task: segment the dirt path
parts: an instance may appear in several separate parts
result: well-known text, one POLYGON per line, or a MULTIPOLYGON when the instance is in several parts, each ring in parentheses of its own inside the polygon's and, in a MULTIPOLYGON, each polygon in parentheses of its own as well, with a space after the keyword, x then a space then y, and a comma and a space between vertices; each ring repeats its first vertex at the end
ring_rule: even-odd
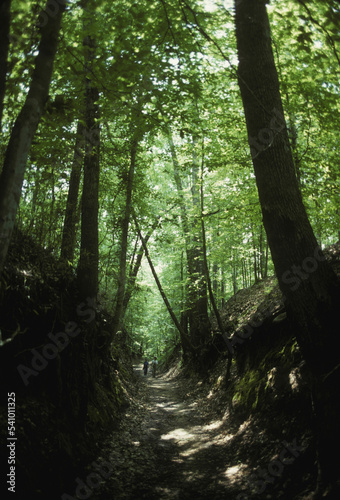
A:
POLYGON ((130 407, 119 431, 114 434, 101 458, 111 461, 112 469, 110 476, 94 497, 99 500, 119 499, 207 499, 236 498, 240 490, 233 489, 232 474, 235 468, 230 459, 232 449, 226 454, 225 446, 230 436, 220 430, 221 421, 212 422, 200 412, 196 401, 183 395, 179 383, 162 375, 153 379, 151 375, 144 377, 139 367, 135 370, 141 377, 139 385, 138 398, 130 407))
MULTIPOLYGON (((301 432, 295 434, 294 425, 289 435, 286 431, 287 423, 280 414, 268 414, 266 421, 249 418, 236 423, 225 413, 224 418, 208 404, 210 390, 200 390, 196 381, 172 378, 166 375, 152 378, 151 374, 144 378, 141 367, 135 367, 137 391, 119 428, 108 440, 97 462, 105 464, 106 478, 103 484, 95 486, 78 497, 96 500, 188 500, 194 498, 200 500, 288 500, 306 498, 296 494, 295 483, 299 485, 303 471, 306 486, 312 481, 310 458, 302 451, 301 432), (292 455, 280 465, 279 456, 285 457, 292 455)), ((224 403, 219 401, 218 406, 223 411, 224 403)), ((97 469, 91 469, 88 478, 97 469)), ((295 418, 290 414, 290 423, 295 418)))

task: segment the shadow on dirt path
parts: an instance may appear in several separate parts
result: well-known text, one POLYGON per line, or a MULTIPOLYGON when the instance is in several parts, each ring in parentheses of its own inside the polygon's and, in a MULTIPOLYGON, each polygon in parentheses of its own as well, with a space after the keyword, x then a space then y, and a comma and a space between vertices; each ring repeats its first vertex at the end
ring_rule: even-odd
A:
MULTIPOLYGON (((289 436, 281 415, 271 413, 265 421, 251 417, 235 423, 227 411, 221 418, 221 413, 211 412, 208 408, 209 392, 194 390, 196 382, 182 378, 172 378, 165 374, 153 378, 150 373, 145 378, 140 365, 134 367, 136 378, 136 390, 118 430, 108 438, 96 463, 105 464, 98 468, 104 479, 98 482, 97 466, 91 468, 81 484, 86 486, 78 491, 80 499, 90 498, 94 500, 188 500, 194 498, 200 500, 270 500, 298 500, 306 497, 296 494, 296 486, 301 480, 301 462, 310 460, 303 450, 299 436, 294 432, 289 436), (285 461, 280 464, 277 459, 284 453, 285 461), (92 480, 97 475, 96 482, 92 480)), ((306 472, 305 484, 311 483, 310 472, 306 472)))
POLYGON ((200 411, 196 401, 180 392, 179 382, 164 375, 144 377, 141 367, 135 366, 135 372, 138 377, 138 396, 129 409, 119 431, 114 433, 100 459, 110 462, 112 469, 105 483, 99 487, 92 497, 101 500, 116 499, 207 499, 211 500, 225 498, 236 499, 241 490, 234 483, 235 475, 244 466, 233 463, 233 449, 237 444, 236 440, 226 453, 225 446, 232 436, 220 427, 224 424, 220 421, 211 422, 200 411))

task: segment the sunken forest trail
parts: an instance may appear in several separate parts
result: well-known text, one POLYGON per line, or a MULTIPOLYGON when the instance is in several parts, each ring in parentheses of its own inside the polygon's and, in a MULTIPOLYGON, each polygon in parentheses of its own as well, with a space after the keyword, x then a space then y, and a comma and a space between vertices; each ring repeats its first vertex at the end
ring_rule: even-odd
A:
MULTIPOLYGON (((262 461, 267 463, 278 455, 278 451, 282 450, 282 442, 270 435, 270 429, 264 429, 260 423, 249 419, 238 425, 229 421, 228 412, 219 416, 202 402, 208 395, 193 389, 192 383, 180 377, 165 373, 153 378, 150 372, 144 378, 141 366, 134 365, 137 385, 136 393, 117 431, 113 433, 107 441, 98 460, 111 464, 110 474, 104 483, 94 491, 91 497, 96 500, 165 499, 244 500, 252 498, 280 499, 307 498, 294 493, 289 489, 296 476, 301 473, 301 462, 295 472, 295 459, 286 462, 290 464, 276 478, 267 474, 267 478, 254 480, 254 472, 262 461)), ((299 453, 304 461, 309 460, 299 446, 299 453)), ((275 433, 281 423, 276 421, 275 433)))
POLYGON ((114 433, 112 442, 108 444, 110 458, 113 462, 120 457, 114 467, 114 471, 96 498, 103 500, 115 498, 130 499, 138 498, 153 499, 222 499, 227 492, 231 492, 231 485, 225 472, 231 465, 230 458, 225 452, 225 445, 229 437, 219 429, 217 425, 201 412, 195 399, 183 393, 183 386, 166 374, 153 378, 151 372, 145 378, 140 367, 135 367, 135 371, 140 377, 138 395, 139 402, 134 404, 134 409, 128 411, 120 432, 114 433))

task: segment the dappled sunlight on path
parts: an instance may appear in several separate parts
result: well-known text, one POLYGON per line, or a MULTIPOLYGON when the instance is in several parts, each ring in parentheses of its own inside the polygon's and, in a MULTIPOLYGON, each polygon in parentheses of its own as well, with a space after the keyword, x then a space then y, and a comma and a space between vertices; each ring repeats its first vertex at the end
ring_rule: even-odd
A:
MULTIPOLYGON (((136 366, 137 398, 132 401, 119 430, 114 433, 102 455, 112 463, 112 474, 93 498, 97 500, 133 500, 137 499, 160 500, 188 500, 194 498, 200 500, 215 500, 228 499, 232 500, 289 498, 283 496, 280 490, 281 472, 279 477, 274 475, 261 478, 254 473, 260 462, 266 467, 276 460, 277 454, 283 448, 279 438, 272 441, 266 436, 264 428, 259 426, 251 417, 236 424, 232 424, 227 411, 219 418, 216 414, 208 414, 205 407, 206 399, 195 397, 187 386, 185 379, 169 378, 165 375, 159 375, 154 379, 151 374, 144 376, 141 367, 136 366)), ((291 465, 290 472, 286 468, 284 472, 290 474, 293 469, 291 465)))
MULTIPOLYGON (((140 396, 143 401, 143 418, 139 423, 139 428, 133 429, 137 436, 129 442, 136 448, 146 450, 145 461, 141 466, 139 454, 135 455, 131 465, 134 473, 128 472, 131 482, 127 481, 123 491, 114 498, 138 498, 179 499, 194 498, 203 499, 220 499, 228 494, 228 498, 237 498, 237 492, 235 488, 246 466, 234 462, 230 453, 225 454, 225 446, 236 436, 226 432, 224 420, 209 421, 201 412, 198 403, 190 397, 183 397, 178 390, 178 383, 162 374, 154 378, 151 374, 144 376, 141 368, 136 366, 134 371, 141 377, 140 396)), ((100 495, 100 499, 109 498, 100 495)))

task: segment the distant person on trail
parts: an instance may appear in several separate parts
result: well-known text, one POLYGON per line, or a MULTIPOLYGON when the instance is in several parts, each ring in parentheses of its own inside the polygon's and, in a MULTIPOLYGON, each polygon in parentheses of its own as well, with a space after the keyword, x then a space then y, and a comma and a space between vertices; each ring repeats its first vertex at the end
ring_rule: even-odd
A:
POLYGON ((152 361, 152 372, 154 378, 156 375, 157 365, 158 363, 156 355, 152 361))
POLYGON ((148 359, 145 359, 143 367, 144 372, 144 376, 148 375, 147 374, 149 364, 147 360, 148 359))

